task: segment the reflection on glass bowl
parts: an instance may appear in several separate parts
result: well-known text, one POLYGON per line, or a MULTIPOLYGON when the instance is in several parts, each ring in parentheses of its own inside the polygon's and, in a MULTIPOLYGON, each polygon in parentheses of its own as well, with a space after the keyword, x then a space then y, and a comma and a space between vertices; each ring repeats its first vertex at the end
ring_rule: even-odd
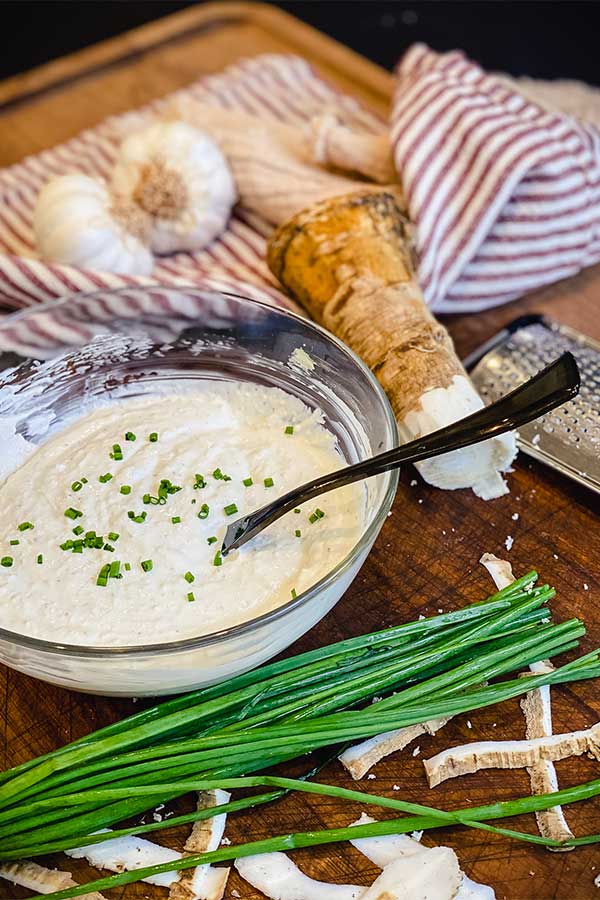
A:
MULTIPOLYGON (((43 363, 28 361, 0 376, 0 420, 29 442, 41 443, 59 431, 82 407, 110 392, 111 397, 169 391, 202 379, 238 381, 278 387, 324 413, 324 425, 335 434, 342 454, 350 464, 397 445, 397 431, 392 409, 378 383, 361 361, 336 338, 299 316, 236 296, 188 288, 169 289, 160 287, 83 295, 25 311, 0 321, 0 349, 6 353, 48 360, 43 363)), ((286 648, 324 616, 341 598, 363 563, 389 511, 397 485, 397 471, 366 481, 364 530, 352 550, 332 571, 296 598, 252 620, 212 634, 148 646, 90 647, 54 643, 0 629, 0 662, 39 678, 77 690, 110 695, 155 695, 187 690, 218 681, 256 666, 286 648)))

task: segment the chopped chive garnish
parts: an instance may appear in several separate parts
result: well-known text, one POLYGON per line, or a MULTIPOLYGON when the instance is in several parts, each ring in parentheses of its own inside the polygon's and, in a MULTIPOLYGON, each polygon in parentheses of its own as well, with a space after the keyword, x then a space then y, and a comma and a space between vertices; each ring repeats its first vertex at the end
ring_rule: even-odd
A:
POLYGON ((187 598, 188 602, 191 602, 195 601, 195 596, 193 592, 189 592, 187 595, 187 598))
POLYGON ((196 504, 196 498, 192 498, 191 503, 192 504, 196 504))
POLYGON ((38 554, 37 559, 37 564, 42 564, 43 562, 43 556, 42 554, 38 554))
POLYGON ((108 582, 108 578, 110 573, 111 564, 104 564, 98 573, 96 584, 99 586, 106 586, 108 582))
POLYGON ((125 434, 125 440, 128 441, 134 441, 136 440, 136 436, 133 432, 129 431, 128 430, 125 434))
POLYGON ((216 480, 230 481, 232 477, 222 472, 220 468, 216 468, 212 473, 212 477, 216 480))
POLYGON ((287 435, 292 435, 294 432, 294 426, 290 425, 289 425, 285 427, 284 433, 287 435))
POLYGON ((129 485, 121 485, 120 489, 120 493, 123 495, 129 495, 131 492, 131 486, 129 485))
POLYGON ((130 571, 131 569, 131 565, 129 562, 125 562, 124 564, 124 568, 126 571, 130 571))
POLYGON ((145 504, 162 505, 166 504, 169 495, 173 494, 182 490, 181 486, 175 485, 168 479, 161 479, 156 496, 146 493, 143 496, 143 501, 145 504))
POLYGON ((175 516, 171 518, 171 522, 174 524, 179 524, 181 521, 181 517, 179 516, 175 516))
POLYGON ((109 455, 111 459, 119 461, 123 459, 122 449, 119 444, 113 444, 112 451, 109 455))
POLYGON ((76 519, 83 516, 82 512, 72 507, 68 507, 64 513, 65 517, 72 519, 76 519))
POLYGON ((74 481, 71 485, 71 490, 75 492, 77 492, 81 490, 83 486, 83 482, 81 481, 74 481))
POLYGON ((102 549, 104 544, 104 539, 102 536, 98 536, 94 539, 93 546, 97 549, 102 549))
POLYGON ((108 543, 106 543, 103 545, 103 549, 106 551, 110 552, 114 552, 114 547, 108 543))
POLYGON ((312 525, 317 521, 325 516, 325 514, 320 508, 316 508, 314 512, 309 515, 309 521, 312 525))
POLYGON ((213 560, 213 565, 216 566, 221 566, 222 564, 222 559, 221 552, 217 551, 213 560))
POLYGON ((292 588, 291 591, 291 595, 292 599, 296 599, 297 597, 297 593, 295 588, 292 588))
POLYGON ((120 574, 120 566, 121 564, 119 560, 114 560, 110 565, 109 576, 112 578, 118 578, 120 574))
POLYGON ((0 564, 4 567, 11 567, 13 564, 13 558, 9 556, 5 556, 0 559, 0 564))
POLYGON ((298 538, 302 537, 301 536, 301 531, 300 529, 296 529, 295 532, 295 536, 298 538))
POLYGON ((195 581, 195 576, 189 571, 185 573, 184 577, 187 583, 192 583, 195 581))
POLYGON ((202 520, 207 518, 209 514, 210 510, 208 505, 205 502, 201 507, 200 511, 198 512, 197 517, 202 520))
POLYGON ((195 473, 195 482, 193 486, 194 489, 202 489, 206 487, 207 482, 201 474, 195 473))
POLYGON ((81 481, 82 484, 86 484, 88 483, 88 479, 85 477, 81 477, 80 481, 81 481))
POLYGON ((84 529, 81 525, 76 525, 72 530, 72 531, 75 535, 79 535, 83 533, 84 529))
POLYGON ((83 551, 84 542, 81 540, 79 540, 74 542, 72 550, 73 553, 82 553, 83 551))
POLYGON ((34 525, 30 522, 26 521, 18 525, 18 530, 21 532, 34 529, 34 525))
POLYGON ((113 475, 109 472, 99 476, 98 481, 101 483, 106 483, 110 481, 113 477, 113 475))
POLYGON ((224 507, 224 510, 225 514, 229 516, 234 514, 238 512, 237 504, 233 503, 224 507))
POLYGON ((114 542, 118 540, 120 536, 119 533, 111 532, 109 532, 107 536, 109 540, 114 542))
POLYGON ((265 478, 263 483, 264 483, 265 488, 273 487, 274 483, 273 478, 269 477, 268 477, 266 478, 265 478))
POLYGON ((150 572, 153 568, 153 561, 150 559, 146 560, 145 560, 140 563, 141 567, 144 572, 150 572))
POLYGON ((128 513, 128 518, 137 523, 143 523, 147 517, 147 513, 144 511, 137 515, 134 511, 130 510, 128 513))
POLYGON ((217 537, 215 536, 211 536, 207 538, 207 542, 209 546, 216 542, 217 541, 217 537))
POLYGON ((300 514, 301 513, 301 509, 300 508, 296 508, 292 511, 296 514, 300 514))
POLYGON ((253 485, 253 478, 249 477, 242 480, 244 481, 242 482, 244 486, 249 487, 253 485))
POLYGON ((148 440, 151 442, 157 442, 158 440, 158 434, 157 432, 153 432, 149 434, 148 440))
POLYGON ((64 551, 70 550, 73 548, 74 544, 72 540, 69 539, 61 544, 60 543, 60 548, 64 551))
POLYGON ((15 546, 20 544, 20 541, 17 539, 13 539, 9 541, 9 543, 11 546, 15 546))

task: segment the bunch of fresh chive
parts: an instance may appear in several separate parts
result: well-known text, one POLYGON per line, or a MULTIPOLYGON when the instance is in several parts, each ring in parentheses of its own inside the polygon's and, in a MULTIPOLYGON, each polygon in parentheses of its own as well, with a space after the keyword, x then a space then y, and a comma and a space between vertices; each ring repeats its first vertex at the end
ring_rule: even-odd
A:
MULTIPOLYGON (((600 779, 548 794, 530 796, 473 807, 447 811, 397 799, 310 782, 305 779, 291 779, 269 776, 232 779, 202 780, 188 783, 189 790, 231 789, 238 787, 273 786, 276 790, 220 805, 219 812, 227 814, 271 802, 291 791, 308 792, 405 813, 402 817, 345 827, 315 831, 290 833, 197 854, 186 855, 178 860, 138 868, 49 894, 50 900, 65 900, 94 891, 102 891, 173 871, 180 871, 202 865, 232 860, 254 855, 293 850, 366 838, 409 833, 456 825, 466 826, 555 849, 573 848, 600 843, 600 834, 591 834, 563 841, 487 824, 491 821, 548 809, 555 805, 578 802, 600 796, 600 779)), ((214 808, 209 807, 188 814, 171 818, 167 821, 120 829, 107 835, 91 835, 85 843, 90 845, 107 839, 160 830, 208 818, 214 815, 214 808)))
MULTIPOLYGON (((279 661, 219 684, 164 703, 97 732, 56 751, 0 774, 0 859, 22 858, 101 841, 112 836, 93 833, 197 788, 200 779, 215 782, 252 773, 319 748, 362 739, 378 733, 495 704, 545 684, 557 684, 600 676, 600 661, 597 651, 543 674, 492 682, 496 677, 519 672, 532 663, 575 648, 585 629, 578 619, 553 625, 545 604, 555 593, 547 586, 534 587, 538 577, 533 571, 487 600, 459 610, 358 637, 279 661), (372 705, 375 696, 384 698, 372 705)), ((129 833, 142 833, 149 826, 133 826, 129 833)))

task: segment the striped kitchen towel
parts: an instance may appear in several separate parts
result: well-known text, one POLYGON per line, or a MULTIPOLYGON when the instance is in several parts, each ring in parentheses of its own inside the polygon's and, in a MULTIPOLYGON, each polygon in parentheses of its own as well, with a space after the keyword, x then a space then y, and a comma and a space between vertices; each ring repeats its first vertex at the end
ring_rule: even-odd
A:
MULTIPOLYGON (((488 74, 457 52, 440 55, 419 44, 409 50, 397 68, 397 85, 391 115, 391 140, 411 219, 415 223, 420 260, 419 279, 428 303, 437 311, 479 310, 512 300, 530 290, 576 273, 582 268, 600 260, 600 132, 594 125, 528 99, 506 79, 488 74)), ((572 92, 567 85, 554 92, 556 99, 572 92)), ((554 96, 547 88, 540 93, 548 100, 554 96)), ((600 109, 600 100, 596 92, 596 123, 600 109)))
MULTIPOLYGON (((435 310, 449 312, 481 309, 508 301, 533 288, 572 274, 600 258, 600 133, 590 124, 525 98, 507 79, 488 75, 458 53, 440 55, 418 45, 407 53, 397 69, 397 87, 391 111, 390 134, 396 166, 416 232, 420 261, 419 276, 428 302, 435 310)), ((89 291, 100 292, 84 312, 102 319, 143 314, 152 303, 166 303, 158 291, 144 298, 144 286, 193 284, 199 288, 229 290, 273 304, 294 308, 265 265, 265 241, 273 226, 255 214, 238 208, 225 233, 205 250, 159 258, 151 278, 124 276, 46 263, 36 256, 31 224, 38 190, 51 176, 76 171, 108 178, 123 131, 163 108, 175 96, 185 96, 300 128, 326 110, 356 131, 383 134, 386 125, 362 105, 323 80, 307 62, 295 57, 267 55, 246 60, 133 114, 113 117, 62 145, 26 159, 0 172, 0 306, 13 310, 89 291)), ((48 313, 35 333, 24 321, 11 333, 15 349, 61 347, 87 334, 83 317, 69 340, 66 336, 68 306, 60 303, 60 330, 48 313)), ((6 324, 1 345, 7 349, 6 324)))

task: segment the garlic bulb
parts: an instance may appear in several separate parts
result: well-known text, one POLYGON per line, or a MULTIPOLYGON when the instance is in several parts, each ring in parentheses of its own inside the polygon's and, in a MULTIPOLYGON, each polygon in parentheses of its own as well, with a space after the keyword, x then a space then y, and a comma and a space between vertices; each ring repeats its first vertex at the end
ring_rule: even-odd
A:
POLYGON ((234 180, 223 154, 212 140, 194 127, 182 121, 157 122, 125 139, 121 146, 114 171, 112 184, 117 193, 130 199, 151 216, 152 224, 150 243, 156 253, 163 254, 181 250, 199 250, 224 231, 236 196, 234 180))
POLYGON ((34 213, 34 230, 37 247, 41 257, 46 261, 116 273, 144 275, 149 274, 153 267, 153 257, 148 247, 149 219, 144 212, 132 204, 112 195, 104 183, 83 174, 71 174, 52 178, 40 191, 34 213))

